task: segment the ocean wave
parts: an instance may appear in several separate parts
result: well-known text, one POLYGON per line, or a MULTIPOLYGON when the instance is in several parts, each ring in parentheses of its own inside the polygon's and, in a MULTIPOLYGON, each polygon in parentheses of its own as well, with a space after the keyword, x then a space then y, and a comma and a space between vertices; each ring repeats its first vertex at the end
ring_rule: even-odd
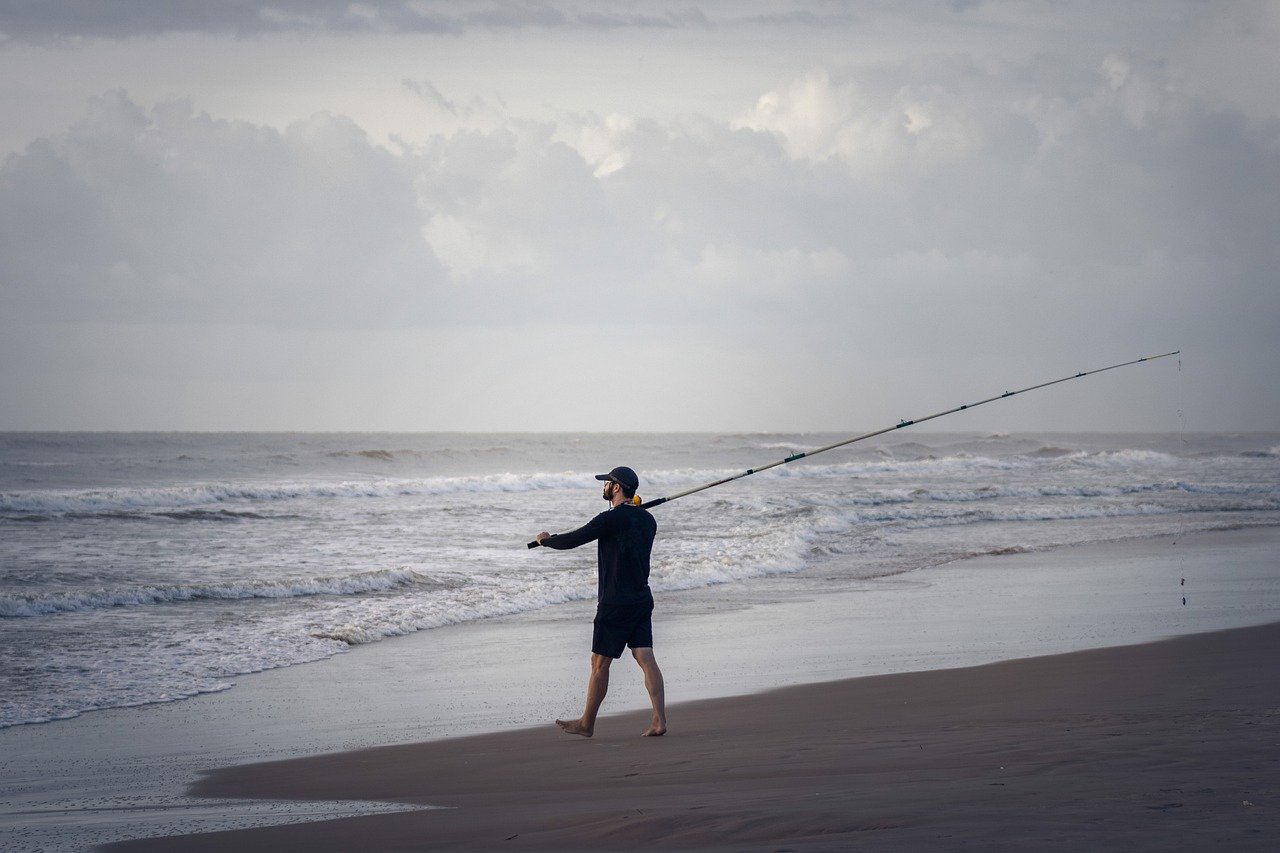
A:
MULTIPOLYGON (((1209 504, 1178 508, 1156 504, 1067 506, 1037 505, 961 507, 933 504, 872 506, 815 512, 811 506, 803 518, 781 516, 768 525, 745 524, 708 539, 676 535, 664 539, 663 558, 654 565, 649 584, 658 593, 688 590, 801 571, 810 566, 816 549, 835 541, 870 541, 858 534, 859 529, 889 524, 904 530, 988 522, 1057 521, 1138 516, 1162 516, 1182 512, 1221 513, 1259 509, 1280 509, 1280 501, 1261 506, 1250 504, 1209 504)), ((471 577, 466 584, 426 599, 374 599, 335 603, 332 617, 308 616, 323 623, 308 628, 310 637, 357 645, 452 624, 536 610, 556 604, 591 599, 595 594, 594 569, 586 568, 576 571, 528 574, 512 572, 493 578, 471 577)), ((928 557, 927 565, 970 557, 1018 554, 1040 549, 1024 544, 1002 544, 983 549, 928 557)))
POLYGON ((1077 452, 1069 449, 1050 445, 1051 446, 1043 446, 1024 455, 1039 458, 1056 458, 1071 455, 1077 452))
POLYGON ((822 445, 807 445, 795 443, 779 442, 761 442, 750 445, 747 449, 752 450, 771 450, 784 451, 789 455, 798 452, 809 452, 817 449, 822 445))
MULTIPOLYGON (((231 503, 255 503, 309 499, 347 499, 445 495, 465 493, 504 493, 594 488, 593 474, 578 472, 536 472, 411 479, 245 483, 206 483, 187 486, 15 491, 0 493, 0 514, 55 514, 160 509, 171 511, 231 503)), ((756 475, 762 478, 809 478, 856 477, 895 474, 924 478, 935 475, 979 475, 985 472, 1056 470, 1062 466, 1142 472, 1176 462, 1177 458, 1157 451, 1125 450, 1094 453, 1079 451, 1046 457, 1021 455, 994 457, 960 454, 912 459, 882 458, 820 464, 808 462, 771 468, 756 475)), ((677 468, 647 472, 642 479, 642 493, 654 489, 681 488, 742 473, 742 468, 677 468)))
MULTIPOLYGON (((501 577, 471 577, 467 584, 427 598, 343 602, 334 607, 342 618, 318 617, 329 624, 309 629, 310 637, 358 645, 454 624, 528 612, 559 604, 594 599, 597 593, 594 568, 585 570, 553 573, 510 573, 501 577)), ((805 566, 804 553, 815 532, 811 529, 776 529, 751 536, 751 559, 742 559, 742 554, 716 553, 666 554, 650 574, 650 587, 656 593, 688 590, 766 576, 801 571, 805 566)))
MULTIPOLYGON (((595 598, 596 584, 594 568, 562 571, 507 572, 500 576, 472 576, 442 585, 424 596, 417 587, 398 590, 388 597, 351 597, 276 614, 268 624, 246 621, 192 633, 184 642, 136 654, 103 647, 78 650, 59 659, 58 667, 72 661, 76 669, 96 672, 91 687, 71 685, 59 695, 0 697, 0 727, 74 717, 91 710, 174 701, 229 687, 228 677, 328 658, 346 648, 434 628, 533 611, 557 604, 595 598)), ((800 538, 788 532, 775 531, 753 539, 767 553, 779 546, 784 553, 751 561, 701 557, 668 560, 652 577, 653 588, 659 592, 686 589, 801 568, 789 555, 800 538)))
MULTIPOLYGON (((1280 496, 1280 485, 1234 484, 1203 484, 1172 480, 1163 482, 1126 484, 1110 486, 985 486, 969 489, 916 489, 910 494, 916 499, 944 502, 966 502, 992 500, 1003 498, 1091 498, 1122 497, 1145 494, 1174 493, 1201 494, 1223 496, 1280 496)), ((884 502, 901 502, 891 497, 884 502)))
POLYGON ((1121 468, 1130 466, 1171 465, 1179 463, 1178 457, 1164 452, 1141 449, 1124 449, 1126 450, 1095 452, 1081 452, 1070 454, 1067 458, 1077 465, 1088 467, 1121 468))
POLYGON ((333 640, 350 645, 360 645, 440 627, 538 610, 552 605, 588 599, 596 595, 594 581, 583 572, 581 577, 556 580, 543 577, 535 579, 509 576, 498 582, 485 583, 483 579, 471 579, 477 582, 432 598, 407 601, 363 602, 343 607, 335 617, 320 617, 329 624, 308 629, 309 636, 316 639, 333 640))
POLYGON ((507 474, 475 477, 327 482, 287 482, 254 484, 214 483, 185 486, 73 490, 48 490, 0 493, 0 513, 101 513, 163 509, 172 511, 235 502, 265 502, 320 498, 376 498, 468 492, 508 492, 581 486, 581 475, 524 475, 507 474))
MULTIPOLYGON (((1111 486, 1007 486, 987 485, 964 488, 925 487, 834 492, 806 497, 804 502, 794 507, 793 512, 810 512, 818 506, 882 506, 929 502, 948 503, 986 502, 1003 499, 1076 498, 1113 498, 1146 494, 1193 492, 1226 496, 1261 495, 1280 495, 1280 485, 1272 487, 1185 484, 1177 481, 1111 486)), ((729 504, 724 504, 725 511, 734 508, 729 504)))
POLYGON ((511 453, 511 449, 504 445, 488 445, 473 447, 439 447, 428 450, 422 449, 400 448, 396 449, 376 448, 344 449, 328 451, 325 455, 330 458, 339 459, 356 457, 389 462, 404 458, 411 459, 437 458, 441 457, 454 458, 471 456, 504 455, 511 453))
POLYGON ((275 514, 270 515, 252 511, 221 509, 211 510, 195 508, 180 510, 150 512, 150 516, 159 516, 182 521, 203 521, 207 520, 224 521, 237 521, 247 519, 259 520, 287 518, 296 518, 296 516, 283 516, 275 514))
POLYGON ((100 511, 66 511, 50 513, 10 513, 0 517, 6 521, 27 523, 52 522, 67 518, 79 520, 93 519, 131 522, 148 521, 162 518, 177 521, 204 522, 238 522, 248 520, 270 520, 275 521, 296 519, 301 517, 295 514, 271 513, 246 510, 188 508, 169 510, 158 509, 140 510, 119 509, 100 511))
POLYGON ((1273 512, 1280 509, 1280 499, 1262 501, 1173 505, 1153 503, 1138 504, 1046 505, 1023 505, 1004 507, 957 507, 917 506, 901 507, 887 506, 875 509, 856 509, 848 512, 847 521, 856 524, 896 523, 906 527, 970 524, 989 522, 1063 521, 1183 514, 1256 512, 1273 512))
POLYGON ((233 502, 262 502, 322 498, 377 498, 474 492, 514 492, 583 487, 584 483, 593 483, 592 475, 571 473, 508 474, 465 477, 446 477, 406 480, 389 479, 331 482, 229 483, 195 484, 188 486, 105 489, 19 491, 0 493, 0 513, 61 513, 194 507, 233 502))
POLYGON ((1181 490, 1191 493, 1221 495, 1280 495, 1280 483, 1274 484, 1187 483, 1186 483, 1181 481, 1176 485, 1181 490))
POLYGON ((232 682, 215 682, 186 687, 175 687, 167 684, 142 688, 132 685, 118 691, 109 686, 85 691, 81 695, 23 700, 0 696, 0 729, 17 726, 62 721, 76 718, 87 712, 118 708, 127 708, 174 702, 209 693, 223 692, 235 686, 232 682))
POLYGON ((442 582, 410 569, 384 569, 343 576, 300 578, 286 578, 274 581, 244 581, 219 584, 155 586, 84 591, 74 593, 0 597, 0 617, 28 617, 122 607, 208 600, 278 599, 322 595, 355 595, 386 591, 402 587, 444 586, 442 582))
POLYGON ((397 455, 419 455, 415 452, 406 450, 392 451, 380 449, 369 449, 365 450, 346 450, 329 452, 327 455, 334 458, 361 457, 381 461, 393 461, 397 455))
MULTIPOLYGON (((576 520, 601 508, 593 461, 613 456, 614 438, 494 437, 480 444, 512 443, 509 455, 468 462, 468 454, 505 452, 448 439, 386 438, 356 434, 334 438, 216 439, 188 438, 121 453, 117 440, 93 438, 83 472, 12 470, 0 486, 0 556, 8 557, 0 606, 0 619, 13 637, 5 655, 15 689, 0 690, 0 724, 72 716, 83 710, 176 699, 225 686, 234 675, 319 659, 389 636, 593 598, 596 584, 593 547, 558 556, 523 548, 536 518, 576 520), (293 452, 274 461, 265 455, 279 446, 293 452), (193 464, 173 462, 180 450, 193 455, 193 464), (244 582, 215 571, 230 564, 244 582)), ((866 444, 781 466, 656 512, 663 532, 650 581, 656 592, 665 593, 803 571, 799 589, 821 589, 818 581, 891 575, 956 559, 1108 539, 1280 522, 1280 468, 1262 453, 1276 438, 1255 436, 1177 443, 1178 436, 1091 438, 1057 434, 989 441, 979 434, 866 444), (1137 450, 1183 448, 1175 455, 1137 450)), ((642 496, 652 499, 731 475, 837 437, 785 433, 626 440, 642 476, 642 496)), ((81 460, 83 447, 74 443, 65 455, 81 460)))

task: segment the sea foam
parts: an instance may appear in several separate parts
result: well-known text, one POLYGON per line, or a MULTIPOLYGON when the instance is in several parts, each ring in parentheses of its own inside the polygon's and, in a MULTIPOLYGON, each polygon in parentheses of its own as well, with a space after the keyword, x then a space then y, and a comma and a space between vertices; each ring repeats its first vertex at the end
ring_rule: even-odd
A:
POLYGON ((104 589, 88 592, 0 597, 0 617, 28 617, 88 610, 206 600, 276 599, 323 595, 357 595, 384 591, 406 586, 438 587, 444 585, 414 570, 404 569, 384 569, 345 576, 287 578, 270 581, 245 581, 232 583, 164 586, 143 586, 121 589, 104 589))

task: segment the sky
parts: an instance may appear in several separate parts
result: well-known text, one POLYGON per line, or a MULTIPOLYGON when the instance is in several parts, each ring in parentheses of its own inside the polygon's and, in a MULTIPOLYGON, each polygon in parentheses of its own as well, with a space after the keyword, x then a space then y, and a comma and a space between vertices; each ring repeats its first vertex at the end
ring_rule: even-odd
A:
POLYGON ((0 3, 0 430, 857 431, 881 427, 1068 374, 1177 349, 1181 355, 1054 387, 937 421, 938 430, 1280 431, 1280 2, 952 0, 948 2, 434 2, 92 0, 0 3))

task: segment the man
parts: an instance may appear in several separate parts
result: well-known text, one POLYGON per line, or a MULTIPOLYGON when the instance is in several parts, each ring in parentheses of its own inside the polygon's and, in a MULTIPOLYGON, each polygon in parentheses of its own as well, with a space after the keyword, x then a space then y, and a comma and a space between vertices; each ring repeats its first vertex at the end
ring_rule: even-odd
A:
POLYGON ((653 709, 652 721, 644 736, 661 736, 667 732, 663 677, 653 652, 651 617, 654 601, 648 584, 651 551, 656 532, 656 520, 633 499, 640 483, 635 471, 623 465, 595 478, 604 481, 603 498, 612 505, 579 529, 560 534, 538 533, 537 543, 558 550, 571 549, 592 541, 598 541, 598 604, 595 618, 590 673, 584 712, 577 720, 555 720, 564 732, 589 738, 593 735, 596 717, 607 692, 610 666, 628 645, 641 669, 653 709))

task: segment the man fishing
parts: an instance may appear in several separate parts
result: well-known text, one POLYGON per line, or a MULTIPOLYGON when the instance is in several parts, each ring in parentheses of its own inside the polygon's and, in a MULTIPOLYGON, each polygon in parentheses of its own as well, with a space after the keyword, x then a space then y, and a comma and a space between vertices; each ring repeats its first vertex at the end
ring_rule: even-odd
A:
POLYGON ((594 625, 591 664, 584 711, 579 719, 555 721, 565 733, 587 737, 593 736, 596 717, 607 692, 610 666, 629 647, 642 672, 653 710, 652 722, 643 736, 661 736, 667 732, 663 677, 654 656, 651 618, 654 602, 648 583, 651 551, 656 532, 656 520, 634 499, 640 481, 632 468, 621 466, 595 478, 604 481, 603 498, 612 506, 578 529, 560 534, 538 533, 535 543, 558 550, 572 549, 592 541, 598 541, 598 602, 594 625))

